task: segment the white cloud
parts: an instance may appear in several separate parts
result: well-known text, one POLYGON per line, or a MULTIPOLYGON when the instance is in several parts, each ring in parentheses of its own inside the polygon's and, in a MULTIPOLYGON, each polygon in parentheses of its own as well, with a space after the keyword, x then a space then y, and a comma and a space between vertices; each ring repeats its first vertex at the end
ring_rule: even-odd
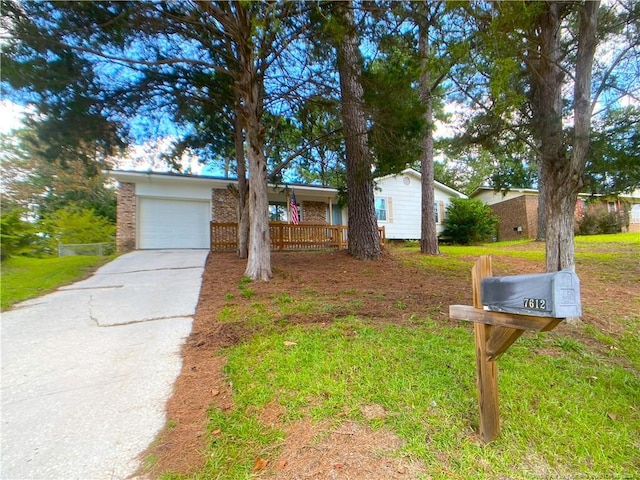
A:
MULTIPOLYGON (((169 164, 163 159, 163 155, 170 151, 173 144, 177 139, 171 135, 157 140, 149 141, 143 144, 137 145, 131 145, 124 156, 110 159, 117 169, 124 170, 165 172, 170 171, 169 164)), ((196 175, 201 174, 203 166, 198 162, 198 158, 186 152, 179 161, 182 172, 189 172, 196 175)))
POLYGON ((620 98, 619 102, 622 108, 623 107, 636 107, 640 106, 640 103, 637 98, 632 97, 634 96, 629 95, 625 95, 620 98))
POLYGON ((6 134, 22 126, 22 118, 27 110, 26 108, 8 100, 0 100, 0 134, 6 134))

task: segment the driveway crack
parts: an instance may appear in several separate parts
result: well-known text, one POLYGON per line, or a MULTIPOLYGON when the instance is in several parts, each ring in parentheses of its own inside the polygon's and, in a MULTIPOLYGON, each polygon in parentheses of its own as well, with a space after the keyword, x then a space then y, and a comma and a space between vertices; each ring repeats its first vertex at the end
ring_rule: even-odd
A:
POLYGON ((183 318, 188 318, 193 320, 193 314, 177 315, 166 316, 141 319, 128 321, 124 322, 104 324, 93 314, 93 297, 91 294, 89 297, 89 317, 96 326, 100 328, 106 328, 126 326, 143 323, 183 318))
POLYGON ((89 300, 88 304, 89 316, 92 321, 97 325, 95 326, 101 327, 101 326, 98 319, 93 314, 93 295, 89 295, 89 300))
POLYGON ((90 290, 113 289, 123 288, 125 286, 123 285, 109 285, 105 286, 97 286, 77 287, 75 288, 71 286, 67 287, 63 287, 58 290, 65 291, 71 291, 90 290))
POLYGON ((127 321, 127 322, 108 324, 101 324, 97 322, 98 327, 102 328, 106 328, 126 326, 143 323, 147 323, 151 322, 167 320, 178 319, 183 319, 187 318, 193 320, 193 315, 186 315, 182 316, 174 316, 158 317, 136 320, 127 321))
POLYGON ((172 271, 200 269, 204 268, 201 266, 186 266, 184 267, 172 267, 160 268, 144 269, 134 270, 123 272, 106 272, 100 274, 102 275, 117 275, 137 273, 150 272, 172 271))

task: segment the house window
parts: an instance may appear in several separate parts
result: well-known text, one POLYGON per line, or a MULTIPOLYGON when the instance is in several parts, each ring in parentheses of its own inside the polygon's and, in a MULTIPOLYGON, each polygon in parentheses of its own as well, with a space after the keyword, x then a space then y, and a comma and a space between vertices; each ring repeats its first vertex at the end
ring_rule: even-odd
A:
POLYGON ((438 202, 434 202, 434 216, 436 225, 438 222, 439 224, 440 219, 439 218, 439 207, 438 202))
POLYGON ((375 200, 375 207, 376 219, 379 221, 387 221, 387 202, 386 198, 381 198, 377 197, 375 200))
POLYGON ((286 203, 282 202, 275 202, 269 204, 269 220, 275 222, 288 222, 288 216, 287 207, 286 203))
POLYGON ((327 205, 326 216, 326 223, 334 225, 343 225, 342 218, 342 209, 337 203, 333 203, 330 210, 329 205, 327 205))
POLYGON ((586 211, 587 209, 587 202, 585 199, 579 198, 578 201, 578 214, 582 217, 586 211))

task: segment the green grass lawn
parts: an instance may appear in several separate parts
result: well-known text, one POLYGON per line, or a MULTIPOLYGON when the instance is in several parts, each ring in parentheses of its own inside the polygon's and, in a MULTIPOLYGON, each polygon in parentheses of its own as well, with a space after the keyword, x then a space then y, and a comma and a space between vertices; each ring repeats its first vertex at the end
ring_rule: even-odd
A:
POLYGON ((3 261, 1 265, 2 272, 1 289, 1 306, 3 310, 18 302, 43 294, 82 278, 111 259, 111 257, 83 256, 54 257, 50 258, 35 258, 16 256, 3 261))
MULTIPOLYGON (((228 410, 209 409, 210 439, 203 468, 191 476, 167 473, 162 478, 233 479, 255 478, 252 469, 257 457, 277 458, 278 447, 284 440, 284 432, 260 421, 260 411, 274 402, 283 409, 285 424, 308 418, 337 426, 346 420, 362 422, 375 429, 388 429, 405 441, 397 455, 421 462, 429 473, 423 478, 446 479, 637 478, 640 467, 640 313, 623 321, 623 333, 602 332, 590 326, 578 327, 584 335, 572 335, 570 331, 523 335, 499 361, 499 387, 502 435, 487 446, 477 438, 477 405, 473 332, 468 325, 447 324, 409 314, 409 320, 397 325, 354 316, 338 317, 328 325, 289 325, 270 320, 299 307, 301 312, 316 301, 312 292, 300 289, 272 302, 252 305, 256 318, 232 309, 220 313, 218 321, 251 323, 254 333, 237 346, 226 348, 228 382, 233 386, 234 406, 228 410), (382 405, 387 415, 370 421, 362 416, 363 405, 382 405)), ((441 257, 422 257, 415 246, 394 247, 407 263, 440 270, 442 275, 468 276, 472 257, 489 254, 544 262, 544 244, 533 242, 510 242, 471 247, 443 247, 441 257)), ((621 265, 636 265, 630 275, 637 275, 640 250, 637 234, 610 236, 576 238, 577 262, 585 268, 605 272, 618 272, 621 265)), ((616 277, 602 276, 602 288, 615 288, 616 277)), ((248 284, 240 283, 239 292, 251 291, 248 284)))
POLYGON ((616 243, 629 244, 637 246, 640 246, 640 233, 636 232, 634 233, 625 233, 602 235, 584 235, 575 237, 576 243, 579 244, 601 244, 616 243))
POLYGON ((267 446, 279 443, 282 433, 262 425, 252 413, 275 401, 286 409, 288 422, 309 415, 316 421, 329 419, 340 424, 346 418, 364 422, 360 407, 372 404, 384 406, 386 418, 371 422, 374 428, 387 428, 407 442, 400 455, 421 460, 434 478, 524 478, 629 476, 640 469, 638 453, 640 425, 640 379, 637 371, 629 371, 591 354, 578 342, 541 335, 519 341, 500 362, 500 389, 502 433, 498 440, 485 446, 472 434, 477 422, 473 337, 467 328, 445 328, 428 320, 416 321, 414 325, 375 327, 358 318, 346 318, 327 329, 298 328, 256 336, 243 345, 230 350, 227 372, 235 390, 235 409, 230 413, 212 410, 209 424, 227 434, 211 446, 209 461, 200 478, 247 478, 255 459, 267 446), (543 348, 555 352, 553 356, 537 353, 543 348))

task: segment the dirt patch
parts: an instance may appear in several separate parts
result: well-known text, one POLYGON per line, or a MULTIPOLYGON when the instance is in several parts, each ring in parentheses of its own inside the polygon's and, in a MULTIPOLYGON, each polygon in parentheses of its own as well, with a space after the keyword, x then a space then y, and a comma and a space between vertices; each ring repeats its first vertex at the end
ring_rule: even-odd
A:
MULTIPOLYGON (((444 275, 438 271, 407 265, 400 254, 388 253, 378 262, 364 262, 353 259, 344 252, 309 252, 305 253, 273 253, 272 258, 273 279, 269 282, 253 282, 242 288, 241 279, 247 262, 231 254, 212 254, 208 259, 192 331, 182 350, 183 368, 167 406, 168 424, 149 453, 157 459, 147 476, 154 477, 160 472, 192 473, 202 467, 207 437, 206 413, 209 408, 228 410, 233 407, 230 387, 224 373, 225 359, 220 349, 236 344, 254 333, 244 322, 225 322, 220 318, 225 309, 249 312, 252 305, 264 302, 285 301, 300 290, 312 295, 324 308, 310 310, 308 314, 292 313, 275 320, 289 324, 324 324, 342 316, 353 314, 382 322, 404 323, 415 316, 459 324, 448 319, 448 306, 452 304, 471 304, 470 275, 444 275)), ((306 419, 287 425, 281 425, 282 407, 273 403, 257 414, 264 424, 276 426, 287 433, 280 458, 259 466, 255 474, 265 478, 294 479, 344 478, 357 479, 408 479, 427 474, 420 464, 396 455, 402 443, 394 434, 349 421, 334 428, 325 423, 315 424, 306 419)), ((638 284, 603 285, 595 271, 582 270, 583 322, 593 324, 605 333, 615 335, 619 329, 618 323, 605 313, 614 301, 619 316, 636 315, 637 306, 627 300, 638 296, 638 284)), ((498 257, 494 263, 494 275, 542 272, 543 264, 518 258, 498 257)), ((366 405, 361 412, 364 418, 384 418, 384 408, 378 405, 366 405)), ((586 340, 580 328, 561 325, 557 331, 565 330, 586 340)))
POLYGON ((284 450, 275 464, 265 470, 261 476, 265 478, 277 478, 283 480, 340 479, 360 479, 377 480, 410 479, 417 478, 420 474, 427 475, 422 463, 395 456, 394 452, 398 451, 403 445, 402 439, 391 433, 383 430, 373 430, 366 426, 350 421, 333 428, 327 423, 315 424, 306 420, 296 423, 285 429, 287 442, 284 450))

